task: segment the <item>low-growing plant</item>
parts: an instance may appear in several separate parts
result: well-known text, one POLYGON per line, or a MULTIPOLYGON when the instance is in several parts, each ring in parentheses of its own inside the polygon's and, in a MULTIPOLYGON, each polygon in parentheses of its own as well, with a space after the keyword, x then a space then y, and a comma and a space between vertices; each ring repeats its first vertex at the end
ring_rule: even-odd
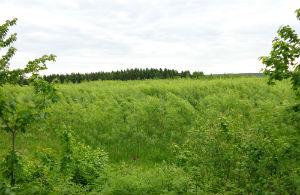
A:
POLYGON ((189 188, 190 184, 190 180, 187 174, 183 170, 183 169, 171 164, 163 163, 150 168, 145 168, 122 163, 121 165, 111 168, 108 174, 108 178, 101 193, 104 194, 187 194, 191 193, 189 188))
POLYGON ((252 129, 244 130, 238 130, 225 118, 221 118, 219 126, 212 129, 204 126, 198 130, 192 130, 190 133, 190 139, 182 146, 175 145, 174 148, 177 158, 177 165, 183 168, 191 176, 194 187, 194 192, 208 194, 206 193, 216 194, 220 193, 243 194, 268 194, 272 193, 277 194, 295 194, 299 193, 300 188, 298 184, 300 177, 298 162, 299 162, 299 150, 296 149, 298 144, 294 143, 294 139, 299 140, 299 137, 295 138, 282 136, 280 137, 272 132, 252 129))
POLYGON ((76 141, 71 130, 64 130, 61 135, 61 142, 63 147, 61 165, 61 171, 70 176, 71 177, 71 181, 77 184, 84 185, 93 185, 93 184, 97 178, 101 177, 105 166, 108 160, 107 154, 102 150, 98 148, 94 150, 88 146, 82 143, 76 141))
POLYGON ((4 194, 10 192, 20 194, 85 194, 94 189, 101 189, 105 182, 106 176, 105 170, 108 158, 106 153, 102 150, 98 149, 94 150, 84 144, 77 142, 74 137, 71 130, 65 130, 61 132, 61 144, 63 145, 63 149, 59 157, 52 148, 38 148, 34 159, 30 160, 25 159, 21 154, 15 153, 15 157, 7 156, 2 162, 0 168, 1 175, 0 178, 3 178, 3 183, 0 183, 0 194, 4 194), (10 178, 10 173, 11 159, 14 159, 15 175, 17 179, 15 187, 11 187, 8 182, 10 178))

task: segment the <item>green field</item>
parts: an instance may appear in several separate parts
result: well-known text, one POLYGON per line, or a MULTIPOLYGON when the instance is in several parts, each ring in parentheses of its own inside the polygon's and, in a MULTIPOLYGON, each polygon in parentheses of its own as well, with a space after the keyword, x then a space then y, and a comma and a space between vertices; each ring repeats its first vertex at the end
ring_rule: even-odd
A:
MULTIPOLYGON (((46 124, 36 124, 29 127, 26 134, 18 134, 16 141, 16 150, 20 152, 28 159, 34 159, 36 148, 53 148, 57 159, 61 154, 62 148, 59 135, 63 129, 70 129, 74 131, 74 138, 94 149, 99 147, 108 153, 108 162, 102 176, 91 185, 57 184, 47 190, 43 190, 43 185, 37 184, 37 192, 64 194, 80 193, 101 194, 247 194, 300 194, 300 135, 299 112, 293 107, 297 102, 288 81, 279 82, 274 86, 266 85, 267 77, 246 76, 236 78, 192 79, 125 81, 103 81, 87 82, 79 84, 61 84, 60 89, 64 95, 65 99, 53 105, 49 110, 49 116, 46 124)), ((28 101, 28 97, 32 89, 30 87, 4 86, 9 95, 17 97, 21 101, 28 101)), ((10 150, 10 135, 1 130, 0 135, 0 159, 10 150)))

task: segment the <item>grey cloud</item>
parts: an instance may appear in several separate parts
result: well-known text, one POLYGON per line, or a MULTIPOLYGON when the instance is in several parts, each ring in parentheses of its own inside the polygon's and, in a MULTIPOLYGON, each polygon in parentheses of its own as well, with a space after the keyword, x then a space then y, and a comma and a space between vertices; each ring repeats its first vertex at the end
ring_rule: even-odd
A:
POLYGON ((130 46, 120 42, 111 39, 103 38, 95 36, 90 32, 82 32, 80 28, 76 27, 54 27, 56 28, 48 27, 48 28, 36 26, 28 25, 23 28, 22 31, 23 42, 19 46, 24 47, 31 50, 31 51, 39 53, 42 47, 48 51, 51 51, 61 55, 76 55, 77 52, 79 52, 83 55, 88 55, 89 51, 93 50, 97 50, 102 52, 108 55, 127 55, 130 51, 130 46))
MULTIPOLYGON (((55 0, 23 0, 2 0, 0 4, 10 5, 19 10, 24 18, 18 25, 17 30, 20 34, 20 40, 17 44, 23 49, 34 54, 53 53, 60 55, 62 59, 69 58, 63 63, 72 63, 81 71, 83 66, 92 68, 95 64, 125 64, 124 68, 140 64, 155 66, 162 65, 179 68, 182 64, 186 64, 183 69, 195 69, 195 65, 187 64, 200 64, 202 68, 220 69, 226 65, 229 72, 235 72, 230 69, 230 64, 235 64, 245 61, 245 71, 253 69, 253 64, 248 64, 257 61, 258 55, 264 55, 269 48, 270 44, 279 25, 278 19, 289 19, 286 13, 291 12, 291 6, 298 4, 297 0, 280 1, 276 0, 247 0, 243 1, 237 0, 151 0, 134 0, 130 1, 118 0, 67 0, 63 1, 55 0), (284 18, 276 13, 285 14, 284 18), (69 56, 74 56, 74 60, 69 56)), ((260 68, 256 63, 257 72, 260 68)), ((72 67, 70 64, 65 67, 72 67)), ((292 24, 296 24, 293 19, 292 24)))

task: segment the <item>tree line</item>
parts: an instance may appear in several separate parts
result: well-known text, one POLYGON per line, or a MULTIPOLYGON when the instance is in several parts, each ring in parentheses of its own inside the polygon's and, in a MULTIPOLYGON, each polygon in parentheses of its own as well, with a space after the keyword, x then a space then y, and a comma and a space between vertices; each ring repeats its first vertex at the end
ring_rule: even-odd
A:
POLYGON ((62 83, 69 82, 76 83, 80 83, 83 81, 110 80, 133 80, 156 79, 162 79, 185 78, 198 78, 204 76, 203 72, 193 72, 191 75, 190 71, 184 71, 178 72, 177 70, 169 69, 153 69, 155 68, 147 69, 149 68, 143 69, 136 68, 134 69, 129 69, 117 71, 107 72, 102 72, 82 73, 60 74, 43 75, 44 80, 51 82, 55 79, 62 83))
MULTIPOLYGON (((191 78, 195 79, 204 78, 208 79, 217 78, 237 77, 244 76, 263 76, 263 73, 241 73, 235 74, 231 73, 223 74, 214 74, 206 75, 201 71, 197 71, 192 73, 189 71, 183 71, 179 72, 173 69, 153 69, 155 68, 147 69, 149 68, 144 69, 134 68, 136 69, 117 70, 119 71, 105 72, 101 71, 101 72, 83 73, 57 74, 43 75, 43 79, 49 82, 56 80, 61 83, 66 83, 70 82, 75 83, 80 83, 84 81, 110 80, 120 80, 124 81, 129 80, 134 80, 157 79, 166 79, 187 78, 191 78)), ((27 77, 21 75, 18 81, 18 84, 23 85, 28 85, 29 81, 27 77)))

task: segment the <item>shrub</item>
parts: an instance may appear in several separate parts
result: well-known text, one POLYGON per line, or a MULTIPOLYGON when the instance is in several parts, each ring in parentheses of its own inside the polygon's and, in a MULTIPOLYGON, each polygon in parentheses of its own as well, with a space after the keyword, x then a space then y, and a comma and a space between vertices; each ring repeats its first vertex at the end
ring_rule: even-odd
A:
POLYGON ((253 129, 239 130, 230 123, 226 118, 221 118, 219 127, 212 129, 204 126, 198 130, 191 130, 190 137, 182 147, 175 145, 174 147, 177 158, 177 165, 181 167, 191 176, 195 191, 199 190, 205 193, 218 194, 216 193, 246 194, 297 194, 300 189, 298 184, 300 179, 299 165, 296 164, 299 162, 299 151, 295 140, 299 140, 299 137, 283 136, 278 136, 271 131, 259 129, 253 129))
POLYGON ((191 192, 189 190, 190 180, 186 173, 182 169, 175 166, 164 163, 161 165, 150 168, 146 168, 131 166, 124 163, 112 169, 109 172, 108 179, 101 194, 186 194, 191 192))
POLYGON ((72 134, 72 130, 64 130, 61 135, 61 140, 63 147, 61 166, 61 171, 65 173, 71 177, 71 181, 77 184, 86 185, 90 185, 94 183, 95 179, 101 176, 103 172, 106 162, 107 164, 108 157, 106 153, 102 150, 98 148, 95 150, 93 150, 88 146, 76 141, 72 134))

